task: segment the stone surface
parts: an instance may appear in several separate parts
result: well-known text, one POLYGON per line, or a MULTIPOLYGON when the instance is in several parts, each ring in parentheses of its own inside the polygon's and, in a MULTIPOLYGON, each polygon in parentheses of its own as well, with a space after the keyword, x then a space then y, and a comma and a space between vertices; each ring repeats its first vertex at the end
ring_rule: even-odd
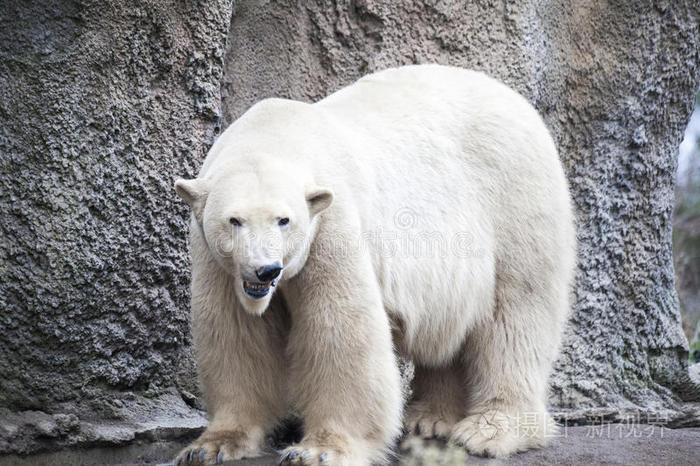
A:
MULTIPOLYGON (((90 440, 101 436, 64 431, 55 415, 75 416, 82 421, 131 422, 137 413, 147 416, 179 409, 167 391, 196 392, 189 327, 189 262, 185 235, 188 211, 171 188, 176 176, 196 173, 218 127, 219 91, 231 5, 225 1, 39 1, 0 1, 0 271, 0 408, 14 412, 35 411, 44 421, 20 425, 22 442, 0 436, 0 452, 59 446, 72 437, 90 440)), ((134 436, 137 427, 123 435, 134 436)))
POLYGON ((26 411, 14 412, 4 408, 0 409, 0 453, 29 454, 39 451, 95 445, 119 446, 136 442, 190 440, 200 433, 207 424, 207 420, 203 412, 193 409, 184 402, 176 389, 151 399, 141 395, 124 393, 109 399, 104 394, 102 399, 106 404, 105 409, 114 410, 108 415, 86 414, 86 408, 62 405, 54 410, 63 412, 54 414, 48 414, 42 411, 26 411))
MULTIPOLYGON (((116 445, 152 441, 161 435, 190 435, 203 424, 193 369, 188 318, 189 266, 186 239, 187 207, 175 197, 171 183, 178 176, 193 176, 221 125, 230 123, 255 101, 271 95, 313 101, 375 69, 410 63, 435 62, 485 70, 519 90, 542 112, 561 151, 574 194, 579 219, 580 261, 572 323, 553 381, 553 406, 570 418, 592 419, 601 407, 612 410, 640 408, 682 419, 681 398, 698 399, 700 392, 687 376, 687 343, 681 331, 671 258, 671 217, 676 150, 700 76, 700 4, 693 0, 587 4, 560 0, 477 1, 439 0, 355 0, 350 2, 240 1, 235 7, 228 1, 34 1, 0 3, 0 239, 0 453, 21 453, 78 445, 116 445)), ((504 357, 518 358, 517 349, 504 348, 504 357)))
MULTIPOLYGON (((700 442, 700 428, 669 429, 647 424, 607 424, 596 426, 572 426, 564 428, 552 440, 551 446, 545 449, 517 454, 505 460, 492 460, 469 456, 461 449, 447 446, 439 441, 422 441, 415 439, 406 439, 401 446, 401 455, 392 463, 397 465, 418 466, 480 464, 498 465, 589 464, 621 465, 640 464, 675 465, 700 463, 700 452, 697 447, 700 442)), ((180 441, 157 441, 148 443, 137 442, 125 448, 102 447, 36 455, 28 457, 8 456, 0 457, 0 465, 28 465, 37 466, 63 464, 173 464, 168 461, 184 445, 180 441)), ((227 466, 273 466, 278 464, 280 458, 273 453, 260 458, 226 462, 227 466)))

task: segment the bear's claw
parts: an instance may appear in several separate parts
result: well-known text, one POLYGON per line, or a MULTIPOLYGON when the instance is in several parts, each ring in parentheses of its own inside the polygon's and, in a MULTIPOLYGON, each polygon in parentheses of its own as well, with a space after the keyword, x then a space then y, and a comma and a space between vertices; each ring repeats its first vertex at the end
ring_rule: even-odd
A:
MULTIPOLYGON (((195 448, 182 453, 175 462, 176 466, 195 464, 206 464, 207 450, 206 448, 195 448)), ((223 452, 218 452, 216 456, 216 460, 217 464, 223 463, 223 452)))
POLYGON ((282 466, 314 466, 322 464, 326 464, 326 461, 329 457, 328 451, 324 451, 319 453, 312 451, 312 449, 307 449, 301 450, 295 449, 289 451, 285 454, 283 454, 279 464, 282 466))
POLYGON ((448 406, 433 405, 424 403, 413 403, 407 407, 405 418, 405 430, 410 435, 415 435, 424 439, 435 438, 447 439, 449 437, 453 427, 459 420, 459 415, 457 410, 452 407, 448 406))
MULTIPOLYGON (((206 464, 207 454, 206 447, 199 450, 195 449, 189 451, 175 461, 175 466, 180 466, 192 464, 206 464)), ((224 464, 224 452, 220 451, 216 453, 216 464, 224 464)))
POLYGON ((207 449, 203 448, 199 449, 195 448, 186 452, 185 452, 178 457, 174 463, 176 466, 193 465, 200 465, 209 464, 214 461, 218 464, 223 464, 224 460, 224 451, 217 451, 215 458, 211 458, 207 462, 207 449))
POLYGON ((179 466, 202 465, 211 465, 224 463, 225 461, 256 457, 261 455, 260 447, 256 446, 257 442, 251 440, 249 435, 243 430, 222 430, 206 431, 196 440, 178 454, 174 463, 179 466))

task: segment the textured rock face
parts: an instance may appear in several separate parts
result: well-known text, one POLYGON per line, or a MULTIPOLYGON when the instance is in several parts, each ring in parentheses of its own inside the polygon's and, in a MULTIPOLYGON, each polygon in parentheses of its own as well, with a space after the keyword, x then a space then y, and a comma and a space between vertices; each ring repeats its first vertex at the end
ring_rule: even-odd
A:
MULTIPOLYGON (((124 418, 139 410, 121 409, 136 402, 134 393, 144 394, 141 405, 157 405, 165 387, 179 386, 186 391, 194 388, 188 319, 189 262, 185 237, 187 210, 175 195, 171 185, 178 174, 195 174, 216 130, 221 76, 231 5, 226 1, 178 2, 77 2, 73 1, 1 2, 0 8, 0 276, 0 408, 77 414, 81 417, 124 418)), ((54 439, 77 430, 73 429, 57 430, 54 439)))
MULTIPOLYGON (((561 409, 605 406, 657 408, 676 405, 678 391, 688 398, 700 396, 687 382, 687 342, 681 330, 677 299, 674 291, 671 246, 671 219, 677 150, 700 76, 700 5, 695 1, 590 3, 560 1, 474 2, 447 1, 357 1, 298 6, 298 2, 240 2, 232 21, 222 92, 224 122, 230 123, 256 101, 272 95, 314 101, 369 72, 391 66, 429 61, 484 70, 522 92, 542 113, 555 138, 568 174, 578 214, 580 263, 570 330, 553 378, 553 403, 561 409)), ((517 354, 504 348, 505 357, 517 358, 517 354)))
MULTIPOLYGON (((170 406, 177 417, 189 416, 180 395, 195 391, 188 321, 189 266, 185 236, 188 210, 173 194, 172 182, 176 176, 194 176, 218 129, 219 112, 227 125, 255 101, 271 95, 313 101, 373 70, 401 64, 435 62, 485 70, 521 91, 542 112, 556 139, 568 172, 579 215, 580 263, 571 328, 553 380, 553 402, 562 409, 601 406, 659 408, 676 406, 679 392, 690 398, 689 386, 681 387, 687 356, 673 286, 670 235, 676 150, 700 76, 700 5, 695 1, 579 4, 560 0, 500 2, 361 0, 349 2, 239 1, 230 24, 232 4, 223 0, 190 2, 57 1, 0 3, 0 309, 0 412, 42 410, 0 425, 0 451, 26 451, 48 445, 129 440, 137 432, 105 432, 81 425, 77 419, 157 419, 170 406)), ((517 353, 504 347, 504 356, 517 358, 517 353)))

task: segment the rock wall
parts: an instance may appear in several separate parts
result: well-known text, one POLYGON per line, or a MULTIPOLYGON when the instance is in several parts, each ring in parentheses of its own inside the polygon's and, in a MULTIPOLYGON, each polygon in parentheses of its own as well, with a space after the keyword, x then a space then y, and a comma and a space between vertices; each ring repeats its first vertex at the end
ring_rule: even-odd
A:
POLYGON ((189 327, 189 262, 185 235, 188 211, 171 188, 176 176, 196 173, 218 127, 219 89, 232 4, 225 1, 43 1, 0 2, 0 305, 0 451, 28 451, 42 445, 70 444, 83 441, 126 441, 147 427, 104 429, 80 422, 92 419, 170 423, 164 413, 202 423, 180 396, 195 391, 189 327))
POLYGON ((227 125, 256 100, 272 95, 314 101, 373 70, 409 63, 435 62, 485 70, 522 92, 542 112, 558 143, 570 179, 578 210, 580 261, 573 317, 565 349, 553 379, 553 404, 567 410, 604 407, 678 411, 680 399, 699 396, 687 382, 687 343, 682 333, 673 282, 670 233, 676 151, 700 76, 700 5, 695 0, 586 3, 559 0, 463 1, 458 0, 239 1, 235 9, 229 1, 37 1, 0 3, 0 308, 0 452, 22 452, 88 442, 121 442, 161 435, 163 426, 200 425, 193 373, 188 317, 189 269, 186 241, 187 207, 173 195, 172 181, 180 175, 194 176, 221 123, 227 125))

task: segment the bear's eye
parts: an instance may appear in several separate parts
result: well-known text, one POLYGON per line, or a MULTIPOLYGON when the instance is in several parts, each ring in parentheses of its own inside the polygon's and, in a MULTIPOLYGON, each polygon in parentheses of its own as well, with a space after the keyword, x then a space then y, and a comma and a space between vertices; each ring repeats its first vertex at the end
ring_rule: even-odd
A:
POLYGON ((287 225, 289 222, 289 218, 284 217, 286 218, 282 218, 278 221, 278 225, 281 226, 287 225))
POLYGON ((241 226, 241 223, 239 219, 235 217, 230 217, 229 220, 230 224, 234 225, 235 226, 241 226))

